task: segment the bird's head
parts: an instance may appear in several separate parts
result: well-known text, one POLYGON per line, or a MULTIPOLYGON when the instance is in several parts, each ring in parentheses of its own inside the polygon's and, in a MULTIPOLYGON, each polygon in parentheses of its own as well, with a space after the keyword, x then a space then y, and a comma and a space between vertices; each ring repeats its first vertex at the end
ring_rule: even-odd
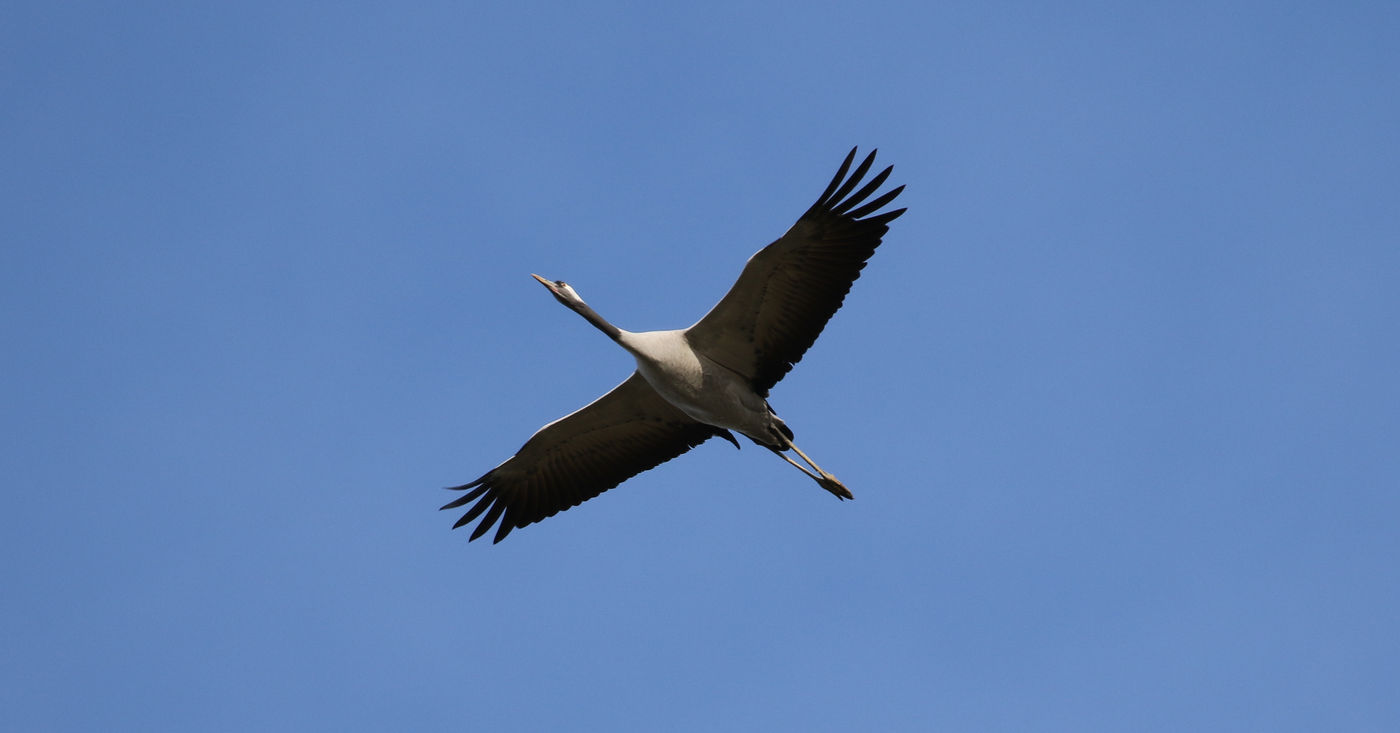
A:
POLYGON ((552 281, 532 273, 532 277, 545 286, 558 301, 580 315, 615 341, 619 339, 622 332, 615 326, 609 323, 600 315, 587 305, 574 289, 563 281, 552 281))
POLYGON ((574 310, 578 310, 579 306, 585 305, 583 300, 572 287, 563 281, 552 281, 533 273, 532 277, 548 289, 558 301, 574 310))

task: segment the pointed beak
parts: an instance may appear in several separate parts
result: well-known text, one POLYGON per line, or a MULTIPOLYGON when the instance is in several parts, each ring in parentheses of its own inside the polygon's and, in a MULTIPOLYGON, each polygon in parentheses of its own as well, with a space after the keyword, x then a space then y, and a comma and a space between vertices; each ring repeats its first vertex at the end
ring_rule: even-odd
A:
POLYGON ((538 275, 532 273, 530 276, 543 285, 552 292, 556 292, 556 288, 552 282, 538 275))

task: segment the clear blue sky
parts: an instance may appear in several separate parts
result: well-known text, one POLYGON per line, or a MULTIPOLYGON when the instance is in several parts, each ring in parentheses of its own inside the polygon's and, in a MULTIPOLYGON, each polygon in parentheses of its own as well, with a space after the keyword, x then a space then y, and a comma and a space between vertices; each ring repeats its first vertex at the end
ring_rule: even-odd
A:
POLYGON ((1400 387, 1400 7, 1393 3, 933 4, 177 3, 18 3, 0 21, 1 382, 6 509, 0 519, 0 727, 9 730, 975 730, 1400 730, 1400 387), (879 147, 908 208, 815 348, 771 397, 807 452, 851 486, 857 501, 842 504, 764 450, 715 442, 494 546, 451 530, 442 487, 471 480, 510 455, 537 427, 595 398, 630 372, 630 358, 529 280, 531 271, 570 281, 603 315, 632 330, 688 326, 722 294, 750 254, 789 227, 852 145, 879 147))

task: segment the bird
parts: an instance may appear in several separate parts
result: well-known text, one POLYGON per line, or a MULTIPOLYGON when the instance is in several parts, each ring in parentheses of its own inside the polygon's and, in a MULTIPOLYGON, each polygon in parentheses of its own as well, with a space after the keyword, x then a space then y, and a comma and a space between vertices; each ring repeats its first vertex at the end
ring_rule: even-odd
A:
POLYGON ((854 499, 850 490, 794 444, 794 434, 768 403, 769 392, 807 352, 836 311, 887 232, 889 223, 905 212, 904 208, 878 213, 904 190, 903 184, 867 201, 886 181, 894 166, 888 166, 856 191, 877 157, 875 149, 851 172, 858 148, 852 148, 821 195, 782 236, 750 257, 734 285, 710 311, 687 329, 633 332, 616 327, 590 307, 570 284, 531 274, 560 303, 574 311, 633 356, 637 369, 616 387, 584 407, 541 427, 515 454, 474 481, 448 489, 465 493, 440 509, 456 509, 475 502, 453 526, 454 530, 480 518, 468 541, 482 537, 500 522, 492 543, 498 543, 512 532, 582 503, 717 436, 739 447, 734 431, 781 457, 839 499, 854 499), (796 452, 806 467, 787 454, 796 452))

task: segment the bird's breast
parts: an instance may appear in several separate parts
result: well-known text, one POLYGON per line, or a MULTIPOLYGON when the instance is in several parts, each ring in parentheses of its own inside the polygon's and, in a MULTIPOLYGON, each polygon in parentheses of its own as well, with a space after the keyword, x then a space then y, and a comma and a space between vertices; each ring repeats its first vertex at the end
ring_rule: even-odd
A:
POLYGON ((654 349, 641 352, 634 352, 639 372, 662 396, 678 406, 700 399, 703 392, 705 375, 701 361, 693 351, 678 348, 663 351, 654 349))
POLYGON ((643 334, 630 334, 633 338, 623 341, 623 345, 635 355, 639 373, 661 396, 693 419, 712 425, 754 434, 769 417, 763 398, 755 394, 743 378, 692 349, 681 332, 651 332, 643 334))

